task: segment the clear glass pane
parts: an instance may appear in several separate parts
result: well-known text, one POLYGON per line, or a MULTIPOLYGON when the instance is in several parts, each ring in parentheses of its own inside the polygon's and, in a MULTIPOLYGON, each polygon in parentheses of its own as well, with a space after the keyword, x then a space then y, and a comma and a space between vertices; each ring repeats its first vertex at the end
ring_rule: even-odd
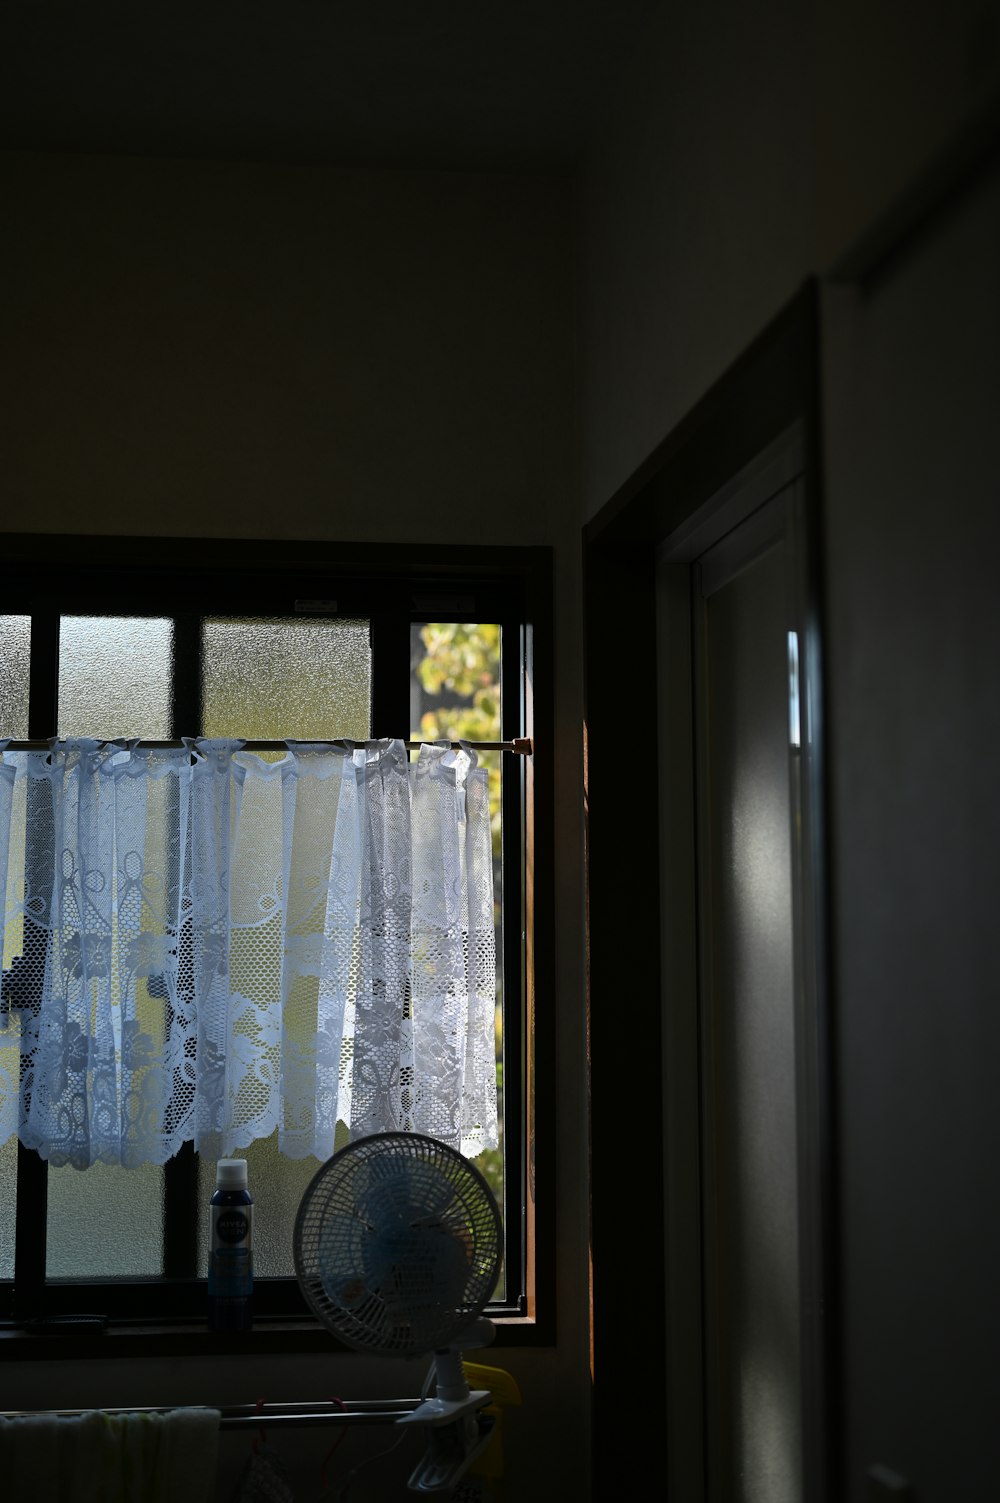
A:
MULTIPOLYGON (((465 739, 473 741, 501 740, 501 627, 494 623, 412 623, 411 627, 410 736, 413 740, 465 739)), ((479 752, 479 763, 488 770, 492 829, 497 960, 496 1044, 500 1147, 480 1154, 475 1161, 491 1186, 502 1212, 503 1206, 502 1020, 503 1014, 502 963, 502 815, 500 761, 503 754, 497 751, 479 752)), ((502 1281, 494 1297, 503 1298, 502 1281)))
POLYGON ((161 1166, 149 1165, 128 1169, 96 1163, 83 1172, 68 1166, 48 1169, 47 1277, 134 1277, 162 1275, 163 1267, 164 1174, 161 1166))
POLYGON ((368 621, 333 618, 268 618, 205 618, 202 627, 202 735, 256 740, 368 739, 371 721, 371 653, 368 621))
POLYGON ((147 739, 168 739, 171 733, 173 621, 161 618, 66 616, 60 620, 58 719, 58 736, 87 736, 102 739, 136 736, 147 739))
MULTIPOLYGON (((304 1192, 321 1165, 318 1159, 292 1160, 279 1156, 276 1132, 270 1139, 259 1140, 235 1156, 246 1158, 248 1169, 248 1188, 254 1200, 253 1253, 255 1277, 293 1277, 295 1273, 292 1246, 294 1222, 304 1192)), ((209 1203, 216 1185, 216 1165, 214 1161, 199 1159, 199 1201, 202 1208, 198 1225, 198 1266, 203 1273, 207 1270, 209 1247, 209 1203)))
POLYGON ((0 738, 23 739, 28 736, 28 707, 30 632, 30 617, 14 615, 0 615, 0 738))
MULTIPOLYGON (((13 1278, 15 1244, 14 1240, 17 1174, 17 1139, 12 1137, 0 1147, 0 1279, 13 1278)), ((0 1048, 0 1068, 9 1067, 5 1058, 6 1050, 0 1048)), ((17 1071, 17 1051, 15 1047, 13 1067, 17 1071)))

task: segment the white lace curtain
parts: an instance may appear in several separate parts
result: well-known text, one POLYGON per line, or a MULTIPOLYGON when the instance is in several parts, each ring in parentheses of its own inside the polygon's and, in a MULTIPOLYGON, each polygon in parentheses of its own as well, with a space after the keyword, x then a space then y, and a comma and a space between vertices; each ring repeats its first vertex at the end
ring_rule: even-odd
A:
POLYGON ((424 745, 412 764, 403 742, 289 744, 283 760, 268 763, 235 740, 188 739, 177 749, 77 739, 53 741, 48 751, 4 751, 0 757, 0 942, 5 964, 0 1021, 0 1142, 14 1133, 54 1165, 163 1163, 188 1139, 209 1158, 233 1155, 277 1131, 280 1151, 290 1158, 331 1156, 338 1119, 357 1137, 389 1130, 423 1131, 471 1156, 497 1144, 494 1013, 496 984, 492 862, 487 775, 471 749, 424 745))

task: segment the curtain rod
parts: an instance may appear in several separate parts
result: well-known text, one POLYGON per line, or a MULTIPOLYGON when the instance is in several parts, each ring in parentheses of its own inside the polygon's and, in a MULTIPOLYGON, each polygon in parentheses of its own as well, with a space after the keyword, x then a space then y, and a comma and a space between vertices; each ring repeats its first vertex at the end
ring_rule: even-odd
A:
MULTIPOLYGON (((475 751, 502 751, 529 756, 534 752, 531 738, 513 738, 500 741, 451 740, 448 744, 452 749, 459 749, 464 745, 475 751)), ((3 745, 0 739, 0 750, 15 752, 24 751, 49 750, 51 743, 49 739, 12 740, 3 745)), ((284 740, 246 740, 239 750, 246 751, 286 751, 290 742, 284 740)), ((154 749, 182 749, 185 743, 180 740, 139 739, 138 745, 154 749)), ((442 738, 436 741, 408 740, 403 743, 408 750, 418 750, 423 744, 442 745, 442 738)), ((323 737, 305 744, 323 744, 323 737)), ((92 738, 106 744, 110 738, 92 738)), ((296 738, 288 738, 294 746, 296 738)), ((365 745, 362 740, 355 745, 365 745)), ((337 744, 335 738, 329 744, 337 744)), ((216 738, 238 740, 239 738, 216 738)), ((214 739, 206 737, 193 739, 214 739)))
POLYGON ((167 1414, 180 1409, 219 1409, 219 1429, 263 1428, 278 1425, 286 1428, 336 1424, 367 1424, 388 1423, 416 1410, 423 1401, 414 1399, 398 1399, 272 1403, 223 1406, 197 1405, 106 1407, 93 1406, 89 1409, 15 1410, 0 1411, 0 1420, 45 1417, 73 1418, 97 1411, 105 1415, 152 1414, 167 1414))

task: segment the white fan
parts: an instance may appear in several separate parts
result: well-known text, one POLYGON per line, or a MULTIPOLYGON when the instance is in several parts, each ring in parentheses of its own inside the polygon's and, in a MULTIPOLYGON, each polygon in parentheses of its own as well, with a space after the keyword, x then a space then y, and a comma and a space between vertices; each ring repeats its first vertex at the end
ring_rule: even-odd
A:
POLYGON ((305 1299, 321 1323, 355 1349, 391 1356, 433 1356, 436 1392, 399 1420, 428 1426, 426 1453, 408 1481, 412 1491, 448 1492, 488 1440, 493 1420, 480 1412, 491 1397, 489 1390, 469 1391, 461 1350, 488 1345, 496 1332, 483 1311, 497 1283, 502 1259, 502 1226, 498 1207, 485 1178, 469 1160, 436 1138, 410 1132, 379 1134, 356 1140, 332 1156, 313 1177, 300 1202, 293 1233, 294 1268, 305 1299))

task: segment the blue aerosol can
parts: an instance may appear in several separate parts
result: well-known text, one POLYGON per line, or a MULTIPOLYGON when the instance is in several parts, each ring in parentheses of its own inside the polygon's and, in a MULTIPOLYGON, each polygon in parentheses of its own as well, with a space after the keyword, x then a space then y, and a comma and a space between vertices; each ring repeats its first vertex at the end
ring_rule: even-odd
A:
POLYGON ((233 1331, 249 1330, 252 1323, 253 1271, 252 1235, 253 1231, 253 1200, 248 1188, 247 1163, 245 1159, 220 1159, 217 1163, 216 1188, 210 1203, 210 1228, 208 1282, 208 1322, 210 1330, 233 1331))

